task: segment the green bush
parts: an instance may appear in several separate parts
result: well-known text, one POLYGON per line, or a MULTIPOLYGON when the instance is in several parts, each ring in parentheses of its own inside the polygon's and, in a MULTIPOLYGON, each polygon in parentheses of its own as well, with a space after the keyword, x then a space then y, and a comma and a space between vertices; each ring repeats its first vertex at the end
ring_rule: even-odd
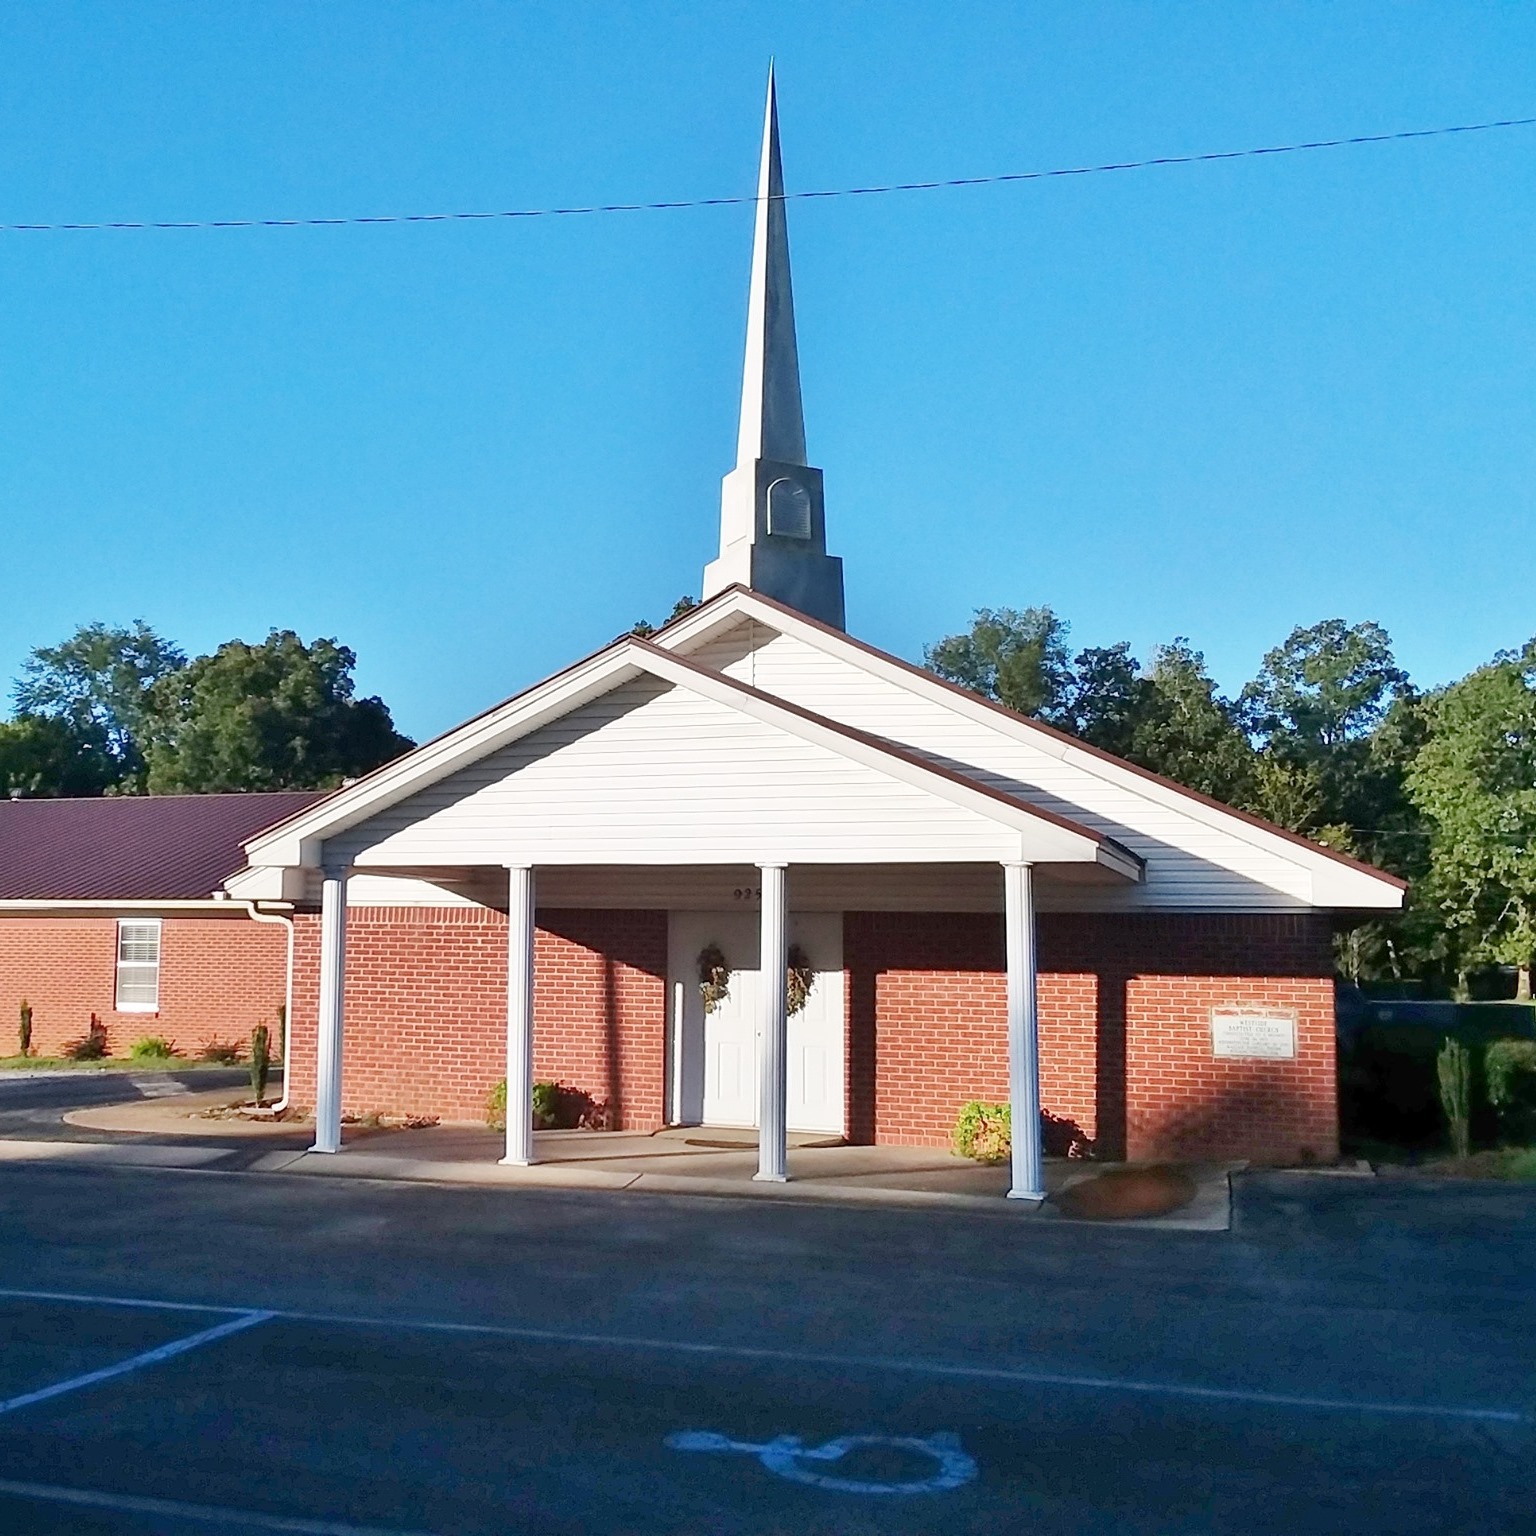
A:
POLYGON ((532 1089, 532 1118, 535 1129, 554 1129, 559 1123, 562 1104, 562 1089, 554 1082, 540 1081, 534 1083, 532 1089))
POLYGON ((174 1043, 162 1037, 146 1036, 134 1042, 129 1051, 130 1059, 145 1061, 167 1060, 178 1055, 174 1043))
POLYGON ((25 998, 20 1002, 18 1035, 19 1045, 19 1054, 23 1057, 29 1056, 32 1050, 33 1012, 31 1005, 25 998))
POLYGON ((495 1084, 487 1098, 486 1109, 486 1121, 489 1127, 495 1130, 504 1131, 506 1127, 507 1084, 504 1077, 495 1084))
POLYGON ((961 1155, 982 1163, 994 1164, 1006 1161, 1011 1155, 1011 1105, 970 1101, 960 1110, 952 1136, 953 1149, 961 1155))
POLYGON ((1488 1098, 1497 1115, 1500 1138, 1506 1143, 1521 1145, 1536 1140, 1536 1041, 1508 1039, 1492 1042, 1484 1053, 1484 1072, 1488 1098))
POLYGON ((99 1060, 106 1057, 108 1049, 106 1030, 96 1014, 92 1013, 86 1035, 65 1044, 61 1053, 68 1059, 79 1061, 99 1060))
MULTIPOLYGON (((596 1101, 586 1091, 553 1081, 540 1081, 533 1084, 531 1109, 534 1129, 608 1128, 608 1112, 606 1104, 596 1101)), ((487 1098, 486 1119, 491 1129, 506 1130, 506 1080, 502 1079, 495 1084, 487 1098)))
POLYGON ((1455 1156, 1463 1159, 1470 1156, 1472 1083, 1472 1054, 1458 1039, 1447 1037, 1437 1058, 1437 1071, 1442 1105, 1450 1132, 1455 1156))

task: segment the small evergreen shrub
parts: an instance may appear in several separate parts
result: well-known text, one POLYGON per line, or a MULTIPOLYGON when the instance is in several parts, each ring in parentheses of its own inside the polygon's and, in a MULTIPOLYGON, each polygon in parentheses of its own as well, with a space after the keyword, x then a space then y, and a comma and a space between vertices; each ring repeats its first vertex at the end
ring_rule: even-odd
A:
POLYGON ((79 1061, 88 1061, 104 1059, 108 1053, 106 1029, 96 1014, 92 1012, 86 1035, 64 1044, 62 1054, 69 1059, 79 1061))
POLYGON ((1509 1144, 1526 1144, 1536 1138, 1536 1040, 1504 1039, 1491 1042, 1484 1053, 1484 1068, 1487 1096, 1497 1115, 1500 1139, 1509 1144))
POLYGON ((1011 1105, 970 1101, 960 1110, 952 1136, 953 1149, 961 1155, 982 1163, 993 1164, 1005 1161, 1011 1156, 1011 1105))
MULTIPOLYGON (((557 1082, 540 1081, 533 1084, 531 1105, 534 1129, 610 1129, 610 1116, 607 1104, 596 1100, 584 1090, 557 1082)), ((504 1078, 495 1084, 487 1098, 486 1119, 491 1129, 506 1130, 507 1085, 504 1078)))
POLYGON ((23 1058, 32 1054, 33 1012, 32 1007, 26 999, 20 1001, 18 1034, 19 1053, 23 1058))
POLYGON ((263 1102, 270 1069, 269 1032, 266 1025, 258 1024, 252 1029, 250 1041, 249 1073, 253 1098, 258 1108, 263 1102))
POLYGON ((1470 1155, 1472 1082, 1472 1054, 1461 1042, 1452 1037, 1447 1037, 1437 1058, 1437 1070, 1441 1101, 1450 1133, 1455 1156, 1464 1159, 1470 1155))
POLYGON ((173 1042, 163 1037, 153 1036, 145 1036, 134 1042, 129 1051, 130 1059, 141 1061, 152 1061, 167 1060, 178 1055, 173 1042))

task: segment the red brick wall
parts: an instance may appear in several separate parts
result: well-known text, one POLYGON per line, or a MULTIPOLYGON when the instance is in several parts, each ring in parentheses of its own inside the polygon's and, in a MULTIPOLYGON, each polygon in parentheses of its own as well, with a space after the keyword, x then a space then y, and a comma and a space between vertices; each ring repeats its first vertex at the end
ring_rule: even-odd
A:
POLYGON ((243 914, 165 917, 162 922, 159 1012, 115 1013, 116 919, 110 916, 0 916, 0 1055, 16 1051, 20 1000, 24 998, 33 1006, 33 1049, 40 1055, 57 1054, 64 1043, 85 1035, 93 1011, 106 1026, 110 1051, 124 1054, 135 1040, 147 1035, 162 1035, 190 1054, 212 1039, 245 1042, 257 1022, 274 1028, 285 985, 286 935, 280 926, 254 922, 243 914))
MULTIPOLYGON (((1337 1155, 1333 1006, 1328 922, 1323 916, 1135 916, 1046 914, 1039 921, 1042 1100, 1059 1145, 1076 1132, 1110 1157, 1246 1157, 1261 1161, 1328 1160, 1337 1155), (1281 1005, 1298 1013, 1298 1055, 1294 1061, 1213 1060, 1210 1052, 1209 1009, 1224 1003, 1281 1005)), ((1007 1098, 1006 1005, 1001 919, 975 915, 852 913, 845 918, 845 961, 849 975, 849 1128, 855 1140, 942 1145, 964 1101, 1007 1098)))
MULTIPOLYGON (((505 1073, 506 915, 481 908, 362 908, 348 911, 342 1096, 344 1113, 421 1113, 483 1122, 488 1091, 505 1073)), ((539 911, 535 946, 534 1077, 567 1083, 606 1103, 619 1129, 656 1129, 662 1122, 665 1075, 667 920, 665 912, 539 911)), ((293 1101, 314 1103, 319 927, 318 915, 300 914, 296 963, 293 1101)))
MULTIPOLYGON (((1132 916, 1047 914, 1040 919, 1040 1016, 1043 1105, 1049 1114, 1048 1150, 1087 1144, 1106 1157, 1247 1157, 1265 1162, 1336 1156, 1333 999, 1327 919, 1316 916, 1132 916), (1280 1005, 1298 1012, 1298 1058, 1292 1062, 1212 1059, 1208 1010, 1223 1003, 1280 1005)), ((848 1126, 853 1141, 945 1146, 960 1105, 971 1098, 1007 1099, 1005 985, 1000 918, 968 914, 849 913, 845 919, 848 1037, 848 1126)), ((349 913, 347 1019, 342 1098, 347 1112, 418 1112, 479 1121, 489 1087, 504 1074, 505 918, 483 909, 359 908, 349 913)), ((535 1072, 607 1101, 621 1127, 651 1129, 661 1124, 664 1103, 667 921, 665 912, 540 912, 535 957, 535 1072)), ((319 918, 301 915, 295 1006, 294 1099, 313 1102, 319 918)))

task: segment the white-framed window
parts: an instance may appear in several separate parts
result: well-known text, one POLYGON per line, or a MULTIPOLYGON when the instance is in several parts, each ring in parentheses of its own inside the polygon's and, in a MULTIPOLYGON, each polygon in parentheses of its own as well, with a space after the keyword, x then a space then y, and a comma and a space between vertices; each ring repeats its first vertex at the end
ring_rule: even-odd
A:
POLYGON ((120 919, 117 926, 117 943, 115 1012, 157 1012, 159 1007, 159 983, 161 940, 161 921, 157 919, 120 919))

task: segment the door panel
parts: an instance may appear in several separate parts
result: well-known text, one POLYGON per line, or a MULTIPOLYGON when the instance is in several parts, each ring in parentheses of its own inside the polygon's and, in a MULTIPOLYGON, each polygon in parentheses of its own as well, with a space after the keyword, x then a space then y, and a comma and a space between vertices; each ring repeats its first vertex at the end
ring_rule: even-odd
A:
MULTIPOLYGON (((751 909, 717 913, 671 913, 669 966, 673 1003, 672 1040, 673 1058, 671 1119, 680 1123, 754 1126, 758 1119, 757 1040, 759 913, 751 909), (699 986, 698 955, 709 943, 719 946, 732 972, 728 995, 706 1015, 699 986)), ((791 914, 788 939, 803 948, 816 973, 804 1010, 788 1019, 788 1128, 841 1135, 844 1130, 844 1028, 841 914, 791 914)))

